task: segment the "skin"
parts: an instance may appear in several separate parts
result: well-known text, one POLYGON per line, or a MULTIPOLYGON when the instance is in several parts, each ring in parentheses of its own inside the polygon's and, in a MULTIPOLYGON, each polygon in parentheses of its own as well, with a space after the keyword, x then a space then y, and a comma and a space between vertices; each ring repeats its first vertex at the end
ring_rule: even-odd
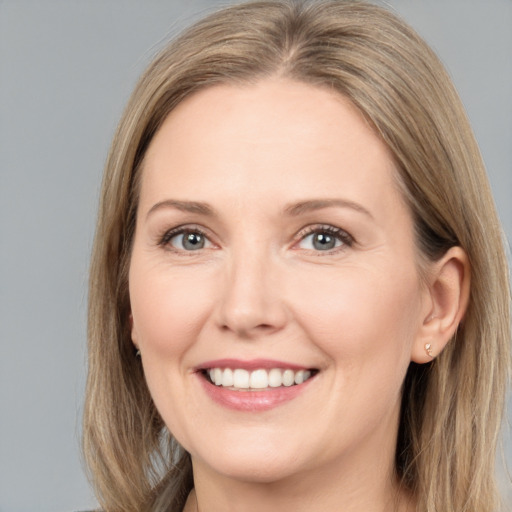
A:
POLYGON ((395 166, 388 150, 349 101, 329 91, 284 79, 269 79, 250 86, 215 86, 186 99, 171 113, 151 143, 145 158, 129 277, 133 342, 141 351, 147 383, 155 403, 168 428, 192 456, 195 486, 185 509, 202 511, 271 510, 289 506, 296 511, 354 511, 412 510, 413 502, 394 479, 394 459, 402 383, 410 361, 425 362, 432 360, 423 347, 428 341, 437 355, 448 340, 464 311, 467 265, 463 252, 456 248, 429 269, 429 282, 420 280, 412 217, 397 187, 395 166), (280 360, 320 370, 298 397, 266 412, 236 411, 217 404, 204 392, 195 368, 203 362, 223 358, 280 360), (161 242, 168 231, 183 225, 205 232, 205 246, 198 251, 186 250, 179 235, 161 242), (347 232, 330 252, 318 249, 308 228, 322 230, 329 225, 347 232), (308 200, 343 200, 346 204, 299 210, 291 215, 288 207, 308 200), (164 201, 205 202, 215 213, 183 211, 164 201))

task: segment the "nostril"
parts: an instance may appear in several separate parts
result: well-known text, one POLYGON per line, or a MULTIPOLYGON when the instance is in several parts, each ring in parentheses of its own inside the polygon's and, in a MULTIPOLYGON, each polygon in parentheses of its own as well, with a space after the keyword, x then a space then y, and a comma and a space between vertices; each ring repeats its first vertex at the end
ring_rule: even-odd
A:
POLYGON ((268 335, 278 331, 280 328, 279 326, 275 326, 271 324, 265 323, 252 326, 230 324, 222 324, 220 328, 224 332, 233 332, 239 337, 243 339, 249 339, 259 335, 268 335))
POLYGON ((261 324, 257 326, 256 325, 256 329, 265 330, 272 330, 276 328, 270 324, 261 324))

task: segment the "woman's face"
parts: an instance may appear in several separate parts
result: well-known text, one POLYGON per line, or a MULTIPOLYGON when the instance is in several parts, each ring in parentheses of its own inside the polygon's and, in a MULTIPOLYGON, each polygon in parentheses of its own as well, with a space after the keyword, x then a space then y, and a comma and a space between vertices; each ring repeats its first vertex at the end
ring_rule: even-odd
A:
POLYGON ((357 468, 390 470, 394 455, 402 384, 421 325, 429 307, 427 292, 421 287, 416 264, 412 217, 396 186, 394 165, 388 150, 349 101, 338 95, 309 85, 278 79, 242 87, 222 85, 205 90, 185 100, 169 116, 149 146, 144 164, 129 279, 133 342, 140 348, 147 383, 155 403, 168 428, 192 456, 195 473, 267 482, 321 468, 357 468))

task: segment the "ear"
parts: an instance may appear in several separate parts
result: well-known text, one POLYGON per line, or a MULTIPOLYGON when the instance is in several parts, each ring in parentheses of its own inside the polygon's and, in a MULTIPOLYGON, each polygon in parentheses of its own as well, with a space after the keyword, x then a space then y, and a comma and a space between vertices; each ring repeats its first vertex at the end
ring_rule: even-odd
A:
POLYGON ((412 349, 411 360, 421 364, 429 362, 434 358, 438 356, 453 336, 464 315, 469 301, 470 281, 470 269, 468 257, 463 249, 459 247, 451 247, 442 258, 431 265, 428 274, 425 307, 423 313, 422 323, 412 349))

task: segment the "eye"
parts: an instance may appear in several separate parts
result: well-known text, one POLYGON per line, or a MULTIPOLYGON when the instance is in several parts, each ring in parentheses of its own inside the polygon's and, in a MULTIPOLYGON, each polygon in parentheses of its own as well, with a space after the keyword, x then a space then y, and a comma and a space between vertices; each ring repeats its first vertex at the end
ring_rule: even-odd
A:
POLYGON ((319 226, 308 228, 299 235, 303 237, 298 244, 298 248, 308 250, 324 252, 332 251, 344 246, 351 246, 353 242, 352 238, 348 233, 341 229, 333 226, 319 226))
POLYGON ((161 245, 166 246, 176 251, 184 251, 188 252, 197 251, 202 249, 211 247, 212 245, 210 241, 202 231, 196 228, 177 228, 166 233, 163 237, 160 243, 161 245))

